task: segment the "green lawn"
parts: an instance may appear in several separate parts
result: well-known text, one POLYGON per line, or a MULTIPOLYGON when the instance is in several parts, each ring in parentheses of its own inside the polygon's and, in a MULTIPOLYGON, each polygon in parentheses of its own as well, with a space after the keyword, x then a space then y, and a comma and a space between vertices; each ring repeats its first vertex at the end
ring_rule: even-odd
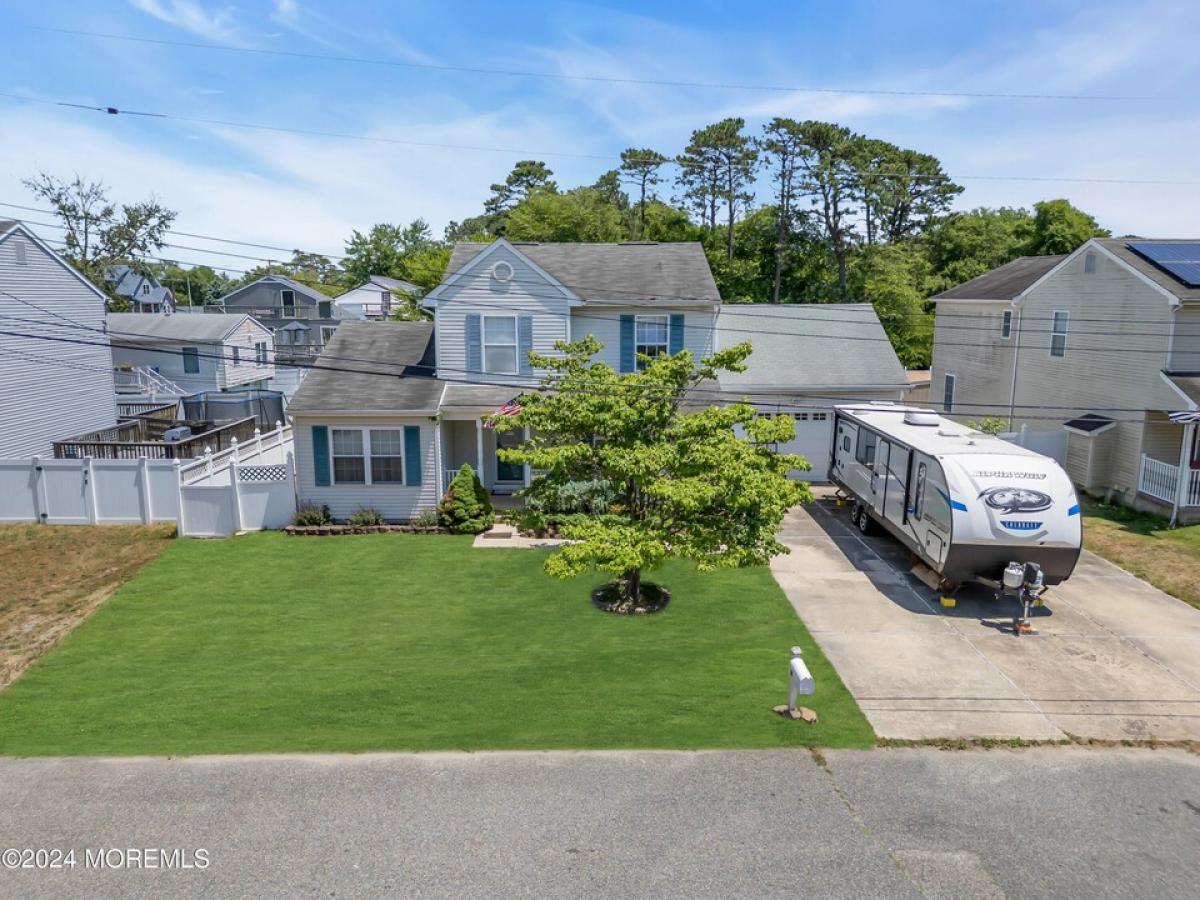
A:
POLYGON ((1084 504, 1084 546, 1196 608, 1200 608, 1200 524, 1170 529, 1165 519, 1140 513, 1118 505, 1090 502, 1084 504))
POLYGON ((871 728, 765 568, 700 575, 686 564, 672 564, 653 577, 674 592, 669 609, 651 617, 618 617, 598 612, 587 600, 596 578, 562 583, 542 574, 540 550, 472 549, 469 538, 394 534, 302 539, 264 533, 218 541, 177 541, 38 664, 0 695, 0 753, 9 755, 180 754, 282 751, 455 750, 562 748, 769 748, 810 745, 859 748, 873 742, 871 728), (821 714, 816 726, 782 720, 770 708, 786 699, 786 673, 791 645, 802 644, 819 690, 807 703, 821 714))

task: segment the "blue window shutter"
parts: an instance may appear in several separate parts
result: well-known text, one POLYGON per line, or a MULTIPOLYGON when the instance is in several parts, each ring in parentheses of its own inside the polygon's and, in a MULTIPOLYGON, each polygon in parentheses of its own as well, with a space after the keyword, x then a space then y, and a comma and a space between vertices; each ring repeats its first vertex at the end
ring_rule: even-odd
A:
POLYGON ((407 425, 404 428, 404 450, 405 482, 406 486, 419 486, 422 482, 421 436, 421 426, 407 425))
POLYGON ((669 354, 672 355, 679 353, 684 349, 684 336, 685 318, 683 314, 671 314, 669 318, 669 354))
POLYGON ((525 376, 532 375, 532 366, 528 356, 532 348, 533 338, 533 321, 532 316, 519 316, 518 321, 518 356, 519 374, 525 376))
POLYGON ((635 315, 622 314, 620 318, 620 340, 619 369, 622 374, 636 371, 635 340, 635 315))
POLYGON ((482 351, 481 328, 481 317, 477 314, 469 314, 465 318, 467 371, 477 373, 482 371, 482 351))
POLYGON ((328 427, 323 425, 311 426, 312 451, 314 466, 314 481, 317 486, 327 486, 331 485, 328 431, 328 427))

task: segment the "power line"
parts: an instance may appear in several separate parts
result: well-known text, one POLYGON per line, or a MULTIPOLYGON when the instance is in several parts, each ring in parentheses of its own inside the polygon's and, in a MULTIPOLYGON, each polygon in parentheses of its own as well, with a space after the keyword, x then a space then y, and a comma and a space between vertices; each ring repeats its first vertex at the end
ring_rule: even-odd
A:
POLYGON ((137 43, 248 54, 421 70, 496 76, 595 83, 786 93, 895 96, 1072 101, 1146 101, 1156 98, 1125 95, 1094 95, 1039 93, 950 91, 797 86, 727 82, 713 82, 592 75, 577 75, 553 72, 403 61, 344 55, 243 47, 224 44, 152 38, 130 35, 43 26, 26 26, 33 29, 47 32, 137 43))
MULTIPOLYGON (((620 162, 620 156, 473 145, 396 138, 228 120, 149 111, 123 109, 116 107, 54 100, 1 91, 0 95, 21 101, 96 112, 112 116, 120 115, 216 126, 396 145, 495 153, 532 157, 555 157, 620 162)), ((957 181, 975 180, 986 181, 1099 184, 1154 186, 1200 186, 1200 181, 1054 176, 949 174, 922 175, 908 171, 873 172, 874 177, 892 177, 912 180, 957 181)), ((697 167, 677 159, 668 158, 663 164, 682 168, 697 167)))
MULTIPOLYGON (((535 388, 510 382, 493 381, 414 374, 410 369, 427 367, 370 358, 327 356, 323 354, 315 363, 273 363, 278 368, 316 369, 352 374, 433 380, 449 384, 507 388, 518 394, 535 388), (325 359, 352 360, 390 368, 396 371, 363 370, 324 364, 325 359)), ((804 390, 781 388, 779 393, 763 391, 739 391, 734 387, 730 389, 712 389, 695 386, 687 393, 718 397, 728 402, 736 402, 738 397, 759 397, 768 399, 752 401, 756 405, 776 407, 794 402, 786 399, 789 394, 799 394, 807 398, 840 401, 845 403, 868 402, 876 398, 858 398, 837 394, 819 394, 804 390)), ((183 356, 182 351, 149 347, 141 343, 127 344, 105 341, 0 331, 3 334, 64 343, 133 349, 173 356, 183 356)), ((1027 409, 1042 411, 1059 411, 1057 416, 1020 415, 1025 419, 1042 419, 1062 421, 1063 411, 1077 411, 1080 406, 1059 406, 1044 404, 994 404, 972 403, 963 405, 972 410, 993 408, 1006 410, 1027 409)), ((1136 413, 1161 412, 1152 408, 1089 406, 1091 411, 1136 413)), ((621 385, 617 394, 626 396, 637 390, 653 389, 652 385, 621 385)), ((199 357, 232 362, 232 354, 199 352, 199 357)), ((55 323, 34 321, 33 325, 62 327, 55 323)), ((467 370, 443 369, 442 371, 476 374, 467 370)), ((1143 421, 1138 418, 1118 421, 1143 421)), ((269 351, 279 356, 279 350, 269 351)), ((116 332, 128 336, 127 332, 116 332)))

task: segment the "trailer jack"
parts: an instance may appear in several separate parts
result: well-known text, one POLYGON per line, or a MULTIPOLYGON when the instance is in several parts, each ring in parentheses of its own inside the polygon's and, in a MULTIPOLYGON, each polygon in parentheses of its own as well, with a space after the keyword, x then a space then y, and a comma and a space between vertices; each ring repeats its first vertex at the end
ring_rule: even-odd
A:
POLYGON ((1021 604, 1021 612, 1013 618, 1012 628, 1014 636, 1038 634, 1029 620, 1030 607, 1041 607, 1043 603, 1042 596, 1045 592, 1044 575, 1040 567, 1034 563, 1010 562, 1003 572, 1002 586, 1004 594, 1012 596, 1021 604))

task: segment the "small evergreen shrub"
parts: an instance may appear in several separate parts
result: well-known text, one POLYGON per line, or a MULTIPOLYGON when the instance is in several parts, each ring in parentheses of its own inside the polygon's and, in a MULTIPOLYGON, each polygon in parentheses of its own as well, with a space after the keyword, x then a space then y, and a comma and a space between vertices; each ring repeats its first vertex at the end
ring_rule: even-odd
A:
POLYGON ((304 502, 299 505, 293 519, 293 524, 297 526, 316 526, 327 525, 331 523, 330 509, 327 505, 319 506, 309 502, 304 502))
POLYGON ((417 527, 428 528, 438 527, 440 523, 437 510, 431 509, 425 509, 412 518, 410 524, 417 527))
POLYGON ((439 504, 438 515, 440 523, 453 533, 477 534, 492 528, 495 518, 488 495, 472 468, 468 465, 463 465, 439 504))
POLYGON ((346 521, 346 525, 357 527, 380 526, 386 524, 384 517, 379 511, 372 508, 362 507, 355 511, 346 521))

